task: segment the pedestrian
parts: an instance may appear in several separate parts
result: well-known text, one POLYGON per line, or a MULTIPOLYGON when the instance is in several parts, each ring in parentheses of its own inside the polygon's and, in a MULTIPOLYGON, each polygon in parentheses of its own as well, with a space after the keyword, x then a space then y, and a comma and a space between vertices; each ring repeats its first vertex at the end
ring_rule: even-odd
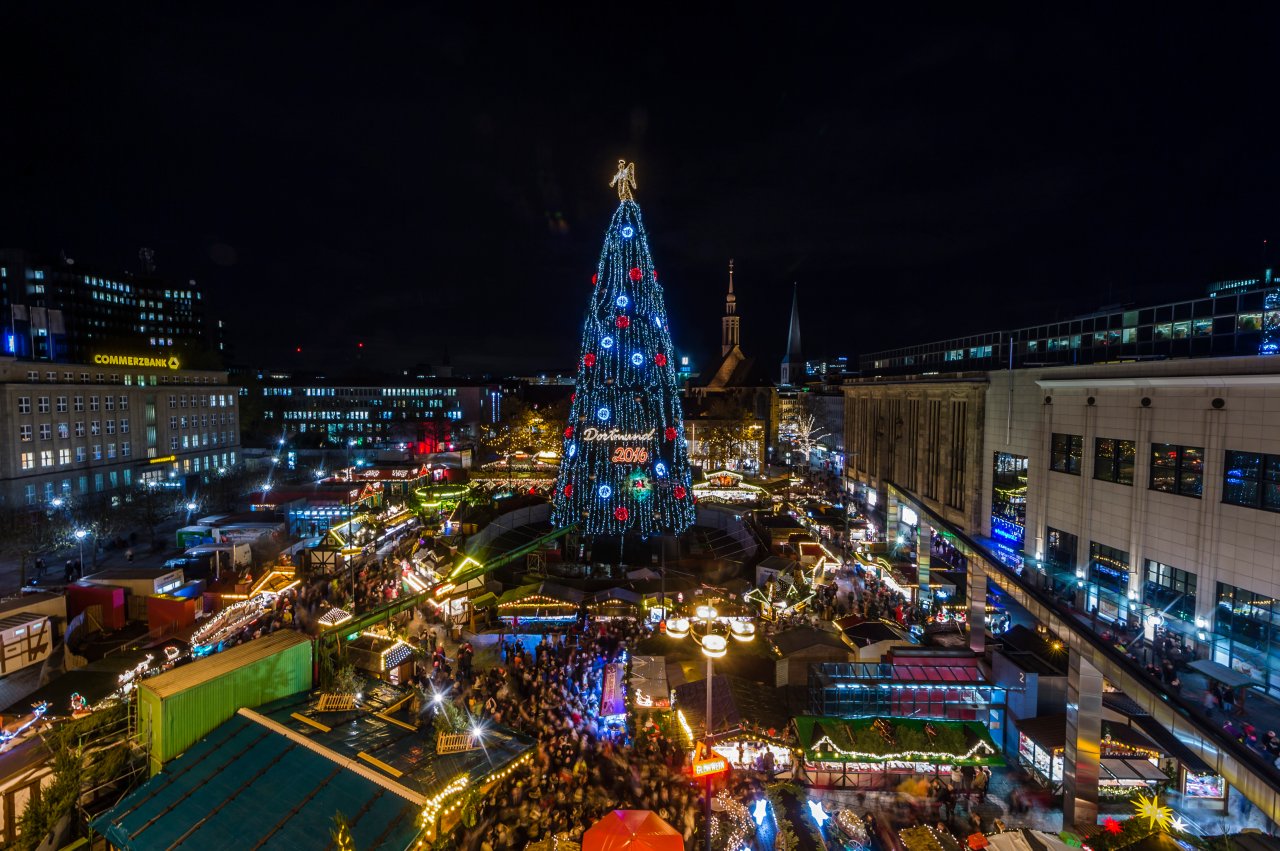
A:
POLYGON ((1225 715, 1230 716, 1234 714, 1235 706, 1235 698, 1234 691, 1230 689, 1223 689, 1222 694, 1220 699, 1222 708, 1225 715))
POLYGON ((1203 705, 1205 710, 1206 718, 1212 720, 1216 708, 1218 704, 1218 699, 1211 689, 1205 692, 1203 700, 1203 705))
POLYGON ((134 552, 132 548, 126 549, 126 556, 127 562, 132 563, 134 559, 134 552))
POLYGON ((34 562, 35 572, 37 579, 41 579, 44 577, 45 569, 45 563, 42 557, 37 557, 34 562))

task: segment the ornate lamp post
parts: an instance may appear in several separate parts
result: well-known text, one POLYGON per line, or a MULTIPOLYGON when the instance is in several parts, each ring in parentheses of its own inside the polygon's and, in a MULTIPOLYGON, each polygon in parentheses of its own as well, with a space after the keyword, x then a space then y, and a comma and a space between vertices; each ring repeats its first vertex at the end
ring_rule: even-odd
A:
MULTIPOLYGON (((725 635, 716 631, 718 612, 712 605, 697 606, 695 620, 683 617, 667 621, 666 635, 678 640, 690 637, 699 644, 707 662, 705 732, 706 743, 709 748, 712 733, 713 683, 713 664, 715 659, 724 657, 727 653, 729 643, 725 635)), ((704 816, 705 824, 706 850, 711 851, 712 783, 712 774, 707 774, 706 779, 704 816)), ((735 620, 730 622, 729 634, 738 642, 748 642, 755 638, 755 625, 748 622, 735 620)))

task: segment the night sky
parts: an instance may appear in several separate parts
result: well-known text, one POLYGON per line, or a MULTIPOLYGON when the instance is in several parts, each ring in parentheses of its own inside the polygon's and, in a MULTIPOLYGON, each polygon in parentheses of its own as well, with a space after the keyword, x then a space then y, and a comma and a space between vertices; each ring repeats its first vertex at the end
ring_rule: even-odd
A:
POLYGON ((149 16, 126 16, 119 4, 41 5, 26 13, 9 10, 1 64, 7 84, 0 137, 0 245, 135 270, 139 246, 154 247, 160 274, 202 284, 214 314, 229 321, 236 363, 338 370, 364 340, 366 364, 390 368, 438 360, 446 347, 459 371, 527 372, 573 365, 594 264, 616 196, 606 186, 619 155, 637 162, 638 194, 667 296, 675 345, 706 362, 718 348, 727 258, 735 257, 744 349, 774 365, 784 348, 792 281, 799 281, 806 355, 856 353, 1059 318, 1115 302, 1153 302, 1197 295, 1210 280, 1257 275, 1268 261, 1263 240, 1279 241, 1278 15, 1232 18, 1217 5, 1201 17, 1172 18, 1158 6, 1048 18, 909 10, 790 13, 804 4, 742 5, 695 17, 646 5, 594 5, 553 17, 538 3, 511 14, 488 4, 472 19, 408 4, 332 8, 207 5, 194 17, 179 3, 149 16))

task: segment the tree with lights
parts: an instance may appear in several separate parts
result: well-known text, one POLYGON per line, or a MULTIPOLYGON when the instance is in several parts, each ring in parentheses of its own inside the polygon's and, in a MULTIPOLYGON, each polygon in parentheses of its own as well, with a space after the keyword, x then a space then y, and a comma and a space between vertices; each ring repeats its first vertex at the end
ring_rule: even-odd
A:
POLYGON ((683 420, 662 288, 652 261, 640 209, 631 195, 635 185, 635 166, 621 161, 613 182, 621 201, 611 220, 594 276, 583 333, 578 373, 568 421, 563 433, 562 461, 554 498, 553 523, 562 526, 579 523, 587 534, 606 534, 680 532, 692 525, 695 514, 683 420))

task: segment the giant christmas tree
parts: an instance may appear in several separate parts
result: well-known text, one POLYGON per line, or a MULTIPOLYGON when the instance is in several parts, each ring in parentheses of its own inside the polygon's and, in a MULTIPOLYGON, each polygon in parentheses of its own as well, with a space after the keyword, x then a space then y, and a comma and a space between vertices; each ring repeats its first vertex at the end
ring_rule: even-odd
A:
POLYGON ((633 198, 635 165, 619 161, 619 169, 613 180, 620 202, 606 233, 602 253, 591 281, 593 288, 585 322, 576 387, 564 440, 561 467, 554 499, 553 523, 561 526, 579 523, 587 534, 682 532, 693 523, 695 513, 674 360, 662 292, 649 250, 640 210, 633 198))

